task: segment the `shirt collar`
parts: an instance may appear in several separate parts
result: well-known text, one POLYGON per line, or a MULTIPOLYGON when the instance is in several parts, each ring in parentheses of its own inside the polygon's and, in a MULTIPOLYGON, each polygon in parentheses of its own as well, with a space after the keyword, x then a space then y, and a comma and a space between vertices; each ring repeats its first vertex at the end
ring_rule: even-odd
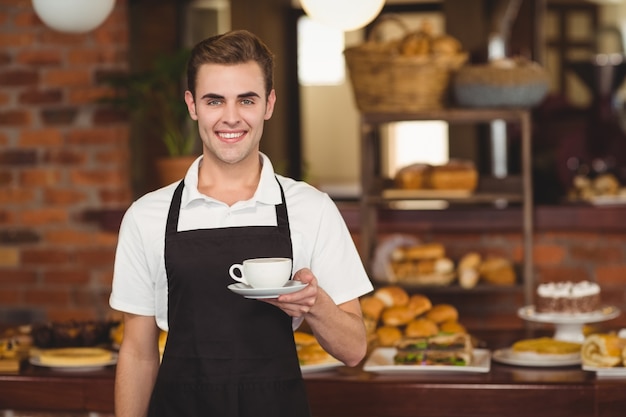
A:
MULTIPOLYGON (((259 152, 261 159, 262 166, 259 184, 255 193, 250 202, 254 203, 259 202, 259 203, 275 205, 281 203, 280 189, 276 180, 273 166, 269 158, 263 153, 259 152)), ((198 192, 198 171, 204 157, 200 156, 191 164, 184 179, 185 185, 181 199, 181 207, 184 207, 196 200, 217 201, 198 192)))

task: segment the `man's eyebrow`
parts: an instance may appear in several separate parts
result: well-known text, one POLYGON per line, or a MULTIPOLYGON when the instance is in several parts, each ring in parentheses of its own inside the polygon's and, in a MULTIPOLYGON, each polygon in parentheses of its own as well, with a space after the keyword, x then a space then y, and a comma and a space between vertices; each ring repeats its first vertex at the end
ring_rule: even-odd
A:
MULTIPOLYGON (((219 99, 223 100, 225 97, 221 95, 213 93, 207 93, 200 98, 203 99, 219 99)), ((255 93, 257 92, 250 91, 245 93, 240 94, 237 96, 239 99, 243 98, 258 97, 260 98, 259 94, 255 93)))

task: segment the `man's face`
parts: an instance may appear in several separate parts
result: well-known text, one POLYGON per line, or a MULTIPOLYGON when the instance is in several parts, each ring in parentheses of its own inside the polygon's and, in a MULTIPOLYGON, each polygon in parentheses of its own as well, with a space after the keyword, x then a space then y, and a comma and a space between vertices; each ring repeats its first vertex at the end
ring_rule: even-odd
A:
POLYGON ((243 64, 230 65, 208 64, 202 65, 197 74, 195 97, 187 90, 185 98, 191 118, 197 120, 200 135, 206 156, 227 164, 236 164, 248 158, 256 158, 265 120, 270 119, 276 99, 274 89, 266 99, 263 74, 256 62, 251 61, 243 64))

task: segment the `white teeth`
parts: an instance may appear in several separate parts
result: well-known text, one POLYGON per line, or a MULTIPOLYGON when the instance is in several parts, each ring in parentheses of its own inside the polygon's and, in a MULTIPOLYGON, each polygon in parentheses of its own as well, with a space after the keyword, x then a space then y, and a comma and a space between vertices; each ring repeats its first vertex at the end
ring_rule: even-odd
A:
POLYGON ((231 139, 240 137, 244 134, 240 132, 238 133, 219 133, 219 136, 227 139, 231 139))

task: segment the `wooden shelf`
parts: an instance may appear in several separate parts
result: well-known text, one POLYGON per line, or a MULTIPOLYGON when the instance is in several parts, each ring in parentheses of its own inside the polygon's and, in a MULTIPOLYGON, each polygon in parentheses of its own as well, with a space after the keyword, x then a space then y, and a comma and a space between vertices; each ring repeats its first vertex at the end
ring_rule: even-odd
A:
MULTIPOLYGON (((361 118, 361 182, 362 196, 360 200, 360 230, 361 252, 364 257, 364 263, 368 266, 375 249, 380 210, 417 210, 424 205, 419 202, 439 200, 443 203, 437 208, 448 208, 452 206, 470 206, 475 205, 505 207, 513 203, 522 205, 518 226, 523 235, 524 257, 522 268, 522 280, 525 301, 529 303, 532 299, 534 286, 532 251, 533 230, 531 156, 531 115, 529 109, 473 109, 450 108, 429 111, 390 113, 362 113, 361 118), (383 178, 380 172, 380 125, 396 122, 438 120, 453 123, 487 123, 498 120, 519 124, 521 133, 521 177, 513 179, 517 186, 513 188, 502 187, 498 189, 482 188, 473 193, 430 191, 408 192, 404 190, 394 190, 389 187, 389 179, 383 178)), ((495 181, 485 181, 489 185, 503 185, 495 181)), ((463 290, 458 286, 456 290, 463 290)))

